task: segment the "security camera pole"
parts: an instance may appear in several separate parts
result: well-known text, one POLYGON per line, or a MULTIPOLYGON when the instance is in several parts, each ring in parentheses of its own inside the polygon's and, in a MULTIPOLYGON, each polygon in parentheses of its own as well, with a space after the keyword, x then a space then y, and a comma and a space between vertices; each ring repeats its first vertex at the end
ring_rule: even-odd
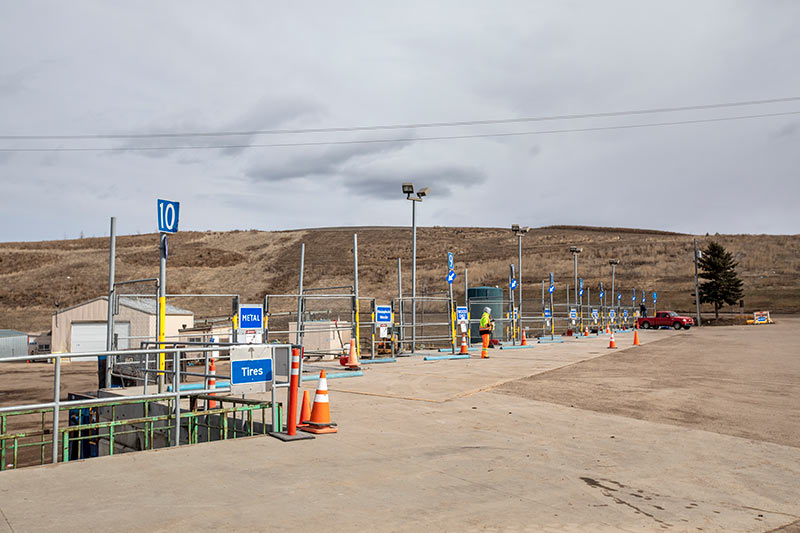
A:
POLYGON ((696 324, 699 328, 701 326, 700 307, 699 293, 698 282, 698 259, 702 257, 702 252, 698 251, 697 245, 696 238, 693 238, 694 250, 694 286, 695 290, 696 310, 696 315, 697 319, 696 324))
POLYGON ((522 290, 522 239, 523 235, 530 231, 530 227, 527 226, 521 227, 517 224, 512 224, 511 229, 517 237, 518 243, 518 268, 519 270, 517 276, 518 281, 517 285, 518 293, 518 316, 519 334, 521 339, 523 309, 522 290))
POLYGON ((416 337, 416 223, 415 218, 416 206, 416 202, 421 202, 424 196, 428 195, 429 188, 422 188, 416 193, 416 197, 411 197, 414 193, 414 185, 411 183, 402 183, 402 192, 407 195, 407 199, 412 201, 412 327, 412 332, 411 353, 415 353, 416 337))
POLYGON ((578 273, 577 275, 578 267, 578 254, 582 252, 582 248, 574 247, 570 247, 570 251, 573 255, 574 270, 575 304, 578 305, 579 312, 582 318, 582 311, 581 307, 582 301, 582 294, 579 301, 579 292, 578 273))
POLYGON ((613 259, 608 261, 611 266, 612 270, 612 288, 611 292, 612 296, 612 309, 614 306, 614 300, 616 299, 615 284, 615 267, 619 264, 619 260, 613 259))

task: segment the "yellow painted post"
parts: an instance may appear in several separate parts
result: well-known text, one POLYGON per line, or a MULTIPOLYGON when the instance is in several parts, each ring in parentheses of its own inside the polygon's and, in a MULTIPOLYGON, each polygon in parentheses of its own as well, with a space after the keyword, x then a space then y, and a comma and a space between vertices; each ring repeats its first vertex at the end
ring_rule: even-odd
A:
POLYGON ((356 297, 356 314, 355 312, 356 320, 356 355, 360 357, 360 327, 359 306, 359 302, 356 297))
MULTIPOLYGON (((158 338, 161 349, 164 349, 165 335, 166 305, 166 298, 163 296, 159 296, 159 327, 158 338)), ((165 361, 165 353, 161 352, 159 355, 159 370, 163 372, 166 370, 165 361)))

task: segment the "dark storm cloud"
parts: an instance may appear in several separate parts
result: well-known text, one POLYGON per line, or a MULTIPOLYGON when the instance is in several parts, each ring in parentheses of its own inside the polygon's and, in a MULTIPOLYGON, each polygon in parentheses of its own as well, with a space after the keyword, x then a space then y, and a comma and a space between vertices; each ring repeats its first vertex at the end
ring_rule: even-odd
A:
POLYGON ((344 176, 344 184, 348 191, 358 195, 379 199, 397 199, 400 189, 400 184, 406 181, 412 181, 417 184, 417 188, 428 187, 436 198, 445 198, 451 196, 454 189, 459 188, 468 188, 485 182, 487 178, 484 172, 477 168, 454 166, 438 166, 426 167, 405 171, 401 169, 396 169, 373 173, 366 171, 361 171, 344 176))
POLYGON ((409 144, 408 142, 390 142, 385 143, 342 145, 310 149, 303 149, 301 154, 282 159, 278 157, 262 156, 260 162, 253 165, 245 171, 246 176, 256 181, 271 182, 310 177, 331 178, 336 176, 348 165, 356 164, 364 159, 376 157, 386 153, 399 151, 409 144))

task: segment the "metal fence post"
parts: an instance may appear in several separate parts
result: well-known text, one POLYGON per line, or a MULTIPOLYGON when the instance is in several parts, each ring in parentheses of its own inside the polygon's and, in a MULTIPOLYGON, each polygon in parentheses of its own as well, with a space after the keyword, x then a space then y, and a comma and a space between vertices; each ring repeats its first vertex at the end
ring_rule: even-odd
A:
POLYGON ((61 357, 55 357, 54 366, 54 396, 53 419, 52 452, 52 463, 58 463, 58 452, 60 443, 59 434, 60 399, 60 383, 61 357))
POLYGON ((173 380, 173 391, 175 394, 175 399, 174 414, 175 418, 174 445, 176 447, 180 445, 180 414, 181 410, 180 405, 180 352, 176 351, 173 355, 173 363, 174 367, 173 380))

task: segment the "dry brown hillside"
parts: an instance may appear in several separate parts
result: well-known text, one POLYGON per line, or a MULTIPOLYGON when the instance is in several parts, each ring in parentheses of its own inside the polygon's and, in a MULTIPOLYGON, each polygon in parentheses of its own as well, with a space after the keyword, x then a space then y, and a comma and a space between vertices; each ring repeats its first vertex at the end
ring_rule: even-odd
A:
MULTIPOLYGON (((305 286, 310 287, 352 284, 352 233, 358 233, 361 294, 387 301, 396 294, 396 259, 403 258, 404 286, 410 293, 410 228, 363 227, 283 231, 183 232, 170 238, 167 284, 169 293, 241 293, 244 302, 257 302, 265 294, 296 292, 300 243, 306 244, 305 286)), ((553 270, 562 299, 564 283, 572 283, 571 245, 581 246, 579 272, 594 293, 601 279, 610 288, 609 258, 620 258, 616 279, 629 300, 631 287, 659 290, 659 308, 692 311, 692 236, 672 233, 619 228, 549 227, 532 230, 524 239, 523 277, 526 305, 537 306, 541 295, 540 280, 553 270)), ((32 332, 47 330, 57 304, 63 308, 107 292, 108 238, 89 238, 76 240, 0 244, 0 327, 32 332)), ((432 227, 418 229, 418 292, 446 290, 446 251, 454 251, 458 276, 454 285, 456 296, 463 295, 463 268, 468 266, 470 285, 505 285, 509 264, 517 258, 516 239, 509 229, 432 227)), ((713 237, 736 255, 744 282, 746 310, 800 311, 800 236, 746 235, 698 236, 700 246, 713 237)), ((118 237, 117 280, 152 277, 158 274, 157 234, 118 237)), ((197 316, 219 315, 230 312, 230 301, 192 300, 170 302, 194 310, 197 316)))

